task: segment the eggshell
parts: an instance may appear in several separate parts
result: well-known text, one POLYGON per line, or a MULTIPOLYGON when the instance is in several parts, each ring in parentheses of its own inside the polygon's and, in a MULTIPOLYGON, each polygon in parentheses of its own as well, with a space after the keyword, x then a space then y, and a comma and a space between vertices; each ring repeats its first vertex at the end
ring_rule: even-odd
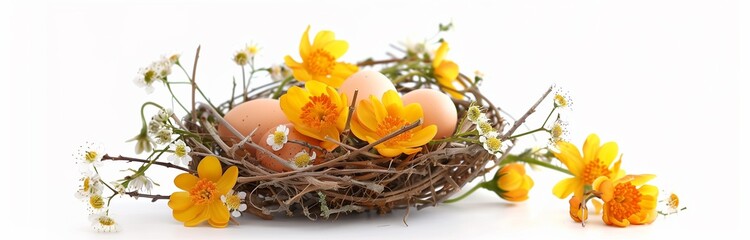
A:
POLYGON ((357 98, 357 102, 363 99, 369 99, 370 94, 379 98, 386 92, 389 90, 396 90, 392 82, 384 75, 377 71, 371 70, 361 70, 346 79, 339 89, 339 92, 346 94, 347 98, 351 100, 353 98, 355 90, 359 90, 357 98))
MULTIPOLYGON (((263 148, 272 152, 283 159, 291 161, 295 155, 303 150, 310 151, 310 148, 296 143, 288 142, 280 149, 278 151, 274 151, 271 145, 267 144, 266 138, 276 130, 274 126, 261 136, 264 139, 258 144, 263 148)), ((257 154, 257 158, 262 166, 273 170, 277 172, 282 172, 292 170, 285 167, 270 156, 259 151, 257 154)), ((320 146, 321 141, 303 135, 295 130, 293 124, 286 124, 286 127, 289 128, 289 133, 287 137, 288 140, 303 141, 315 146, 320 146)), ((318 150, 312 150, 316 153, 316 158, 312 164, 319 164, 323 162, 324 157, 322 152, 318 150)))
MULTIPOLYGON (((256 127, 258 128, 251 140, 258 144, 264 140, 261 135, 270 129, 282 124, 290 123, 282 111, 278 100, 272 99, 256 99, 239 104, 225 114, 224 119, 244 136, 248 136, 256 127)), ((239 142, 243 139, 238 138, 225 127, 219 123, 218 132, 221 138, 230 146, 239 142)), ((255 154, 255 149, 248 146, 244 147, 253 155, 255 154)))
POLYGON ((436 136, 432 139, 441 139, 445 137, 452 136, 455 130, 457 122, 457 111, 455 105, 447 94, 433 89, 418 89, 403 95, 402 100, 405 105, 413 103, 419 103, 422 107, 424 115, 424 126, 435 124, 438 130, 436 136))

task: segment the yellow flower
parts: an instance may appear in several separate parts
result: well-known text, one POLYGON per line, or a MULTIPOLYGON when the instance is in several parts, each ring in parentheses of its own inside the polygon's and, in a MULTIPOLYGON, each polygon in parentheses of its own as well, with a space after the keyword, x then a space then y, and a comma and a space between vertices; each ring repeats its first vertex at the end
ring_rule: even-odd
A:
POLYGON ((596 179, 593 184, 593 189, 601 193, 601 199, 605 202, 603 207, 604 211, 602 219, 608 225, 622 227, 626 227, 632 224, 647 224, 651 223, 656 219, 657 213, 656 209, 658 193, 658 188, 652 185, 644 184, 656 176, 645 173, 644 175, 628 175, 613 181, 608 176, 603 176, 596 179))
POLYGON ((299 49, 302 62, 298 64, 289 54, 285 58, 286 65, 293 70, 293 76, 298 80, 304 82, 312 80, 321 82, 336 88, 340 87, 344 80, 354 73, 358 71, 358 67, 356 65, 335 61, 340 57, 348 50, 348 42, 341 40, 335 40, 335 34, 330 31, 322 31, 318 32, 311 46, 308 34, 310 27, 308 26, 301 39, 299 49))
POLYGON ((496 183, 501 192, 497 194, 503 199, 514 202, 520 202, 528 199, 528 192, 534 186, 534 181, 526 174, 524 165, 519 163, 512 163, 504 166, 497 172, 498 178, 496 183))
MULTIPOLYGON (((365 99, 360 101, 357 106, 357 110, 351 121, 351 131, 359 138, 365 140, 370 143, 374 142, 424 117, 421 105, 414 103, 404 106, 402 101, 398 94, 394 90, 390 90, 382 95, 382 102, 375 97, 371 95, 369 100, 365 99)), ((437 128, 435 125, 419 126, 396 136, 374 147, 382 156, 389 157, 393 157, 398 156, 403 153, 408 154, 413 154, 419 152, 422 146, 429 142, 437 134, 437 128)))
POLYGON ((325 140, 327 136, 339 141, 341 132, 345 127, 346 121, 348 114, 348 105, 346 95, 342 93, 340 94, 332 87, 317 81, 307 81, 304 89, 296 86, 291 87, 280 99, 280 106, 285 115, 294 125, 295 129, 304 135, 323 141, 320 145, 329 151, 334 149, 339 145, 325 140))
POLYGON ((458 99, 463 98, 462 94, 450 89, 457 89, 454 83, 457 78, 459 74, 459 68, 457 64, 449 60, 445 60, 445 56, 446 56, 449 49, 447 41, 443 41, 438 49, 432 62, 436 79, 443 89, 447 92, 454 98, 458 99))
POLYGON ((173 217, 188 227, 195 226, 205 221, 214 227, 221 228, 227 226, 230 216, 229 210, 221 200, 221 196, 226 195, 235 185, 238 175, 238 169, 235 165, 230 167, 222 174, 222 168, 218 159, 214 156, 207 156, 201 160, 198 166, 198 177, 188 173, 183 173, 177 176, 174 181, 175 185, 185 191, 175 192, 170 196, 168 205, 173 211, 173 217))
POLYGON ((616 178, 625 174, 620 169, 621 157, 611 168, 610 166, 618 153, 618 145, 614 142, 608 142, 600 146, 600 138, 595 134, 590 134, 585 141, 583 148, 583 157, 575 145, 571 143, 563 141, 557 143, 558 152, 553 152, 555 156, 563 163, 574 176, 574 177, 563 179, 554 186, 553 190, 553 194, 561 199, 567 197, 572 193, 576 196, 583 196, 584 186, 591 186, 596 177, 605 176, 616 178))

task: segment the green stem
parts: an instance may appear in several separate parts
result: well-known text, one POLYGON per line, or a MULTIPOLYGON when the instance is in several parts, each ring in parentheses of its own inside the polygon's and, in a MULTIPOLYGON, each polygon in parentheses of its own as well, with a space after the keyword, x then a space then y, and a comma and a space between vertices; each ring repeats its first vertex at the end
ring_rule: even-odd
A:
POLYGON ((537 159, 527 157, 523 157, 515 155, 511 155, 509 154, 507 158, 500 163, 500 165, 509 164, 507 163, 516 162, 524 162, 530 164, 544 167, 564 173, 569 175, 573 175, 571 172, 566 169, 552 164, 547 162, 537 160, 537 159))
POLYGON ((557 107, 558 106, 554 106, 552 110, 550 112, 542 125, 542 129, 544 127, 557 107))
POLYGON ((283 87, 290 82, 293 78, 294 77, 290 76, 283 80, 282 82, 274 93, 272 99, 277 99, 280 97, 282 90, 283 92, 283 87))
MULTIPOLYGON (((210 100, 204 93, 198 85, 196 83, 195 87, 196 89, 199 93, 206 101, 210 106, 219 112, 218 110, 210 100)), ((192 78, 190 75, 182 65, 178 64, 175 64, 181 68, 183 72, 191 82, 192 84, 192 78)))
POLYGON ((184 111, 189 113, 190 112, 179 100, 175 95, 172 90, 169 82, 167 82, 166 85, 172 97, 184 111))
POLYGON ((243 88, 243 101, 247 101, 247 98, 248 86, 246 82, 247 81, 245 75, 245 70, 244 65, 241 65, 242 76, 243 88))
POLYGON ((483 183, 479 183, 481 184, 478 184, 462 195, 456 198, 450 199, 443 202, 444 203, 452 203, 457 202, 467 197, 477 190, 477 189, 481 188, 483 183))
POLYGON ((512 139, 520 137, 531 134, 536 132, 543 131, 549 131, 541 126, 540 128, 527 132, 515 135, 510 137, 510 139, 512 139))

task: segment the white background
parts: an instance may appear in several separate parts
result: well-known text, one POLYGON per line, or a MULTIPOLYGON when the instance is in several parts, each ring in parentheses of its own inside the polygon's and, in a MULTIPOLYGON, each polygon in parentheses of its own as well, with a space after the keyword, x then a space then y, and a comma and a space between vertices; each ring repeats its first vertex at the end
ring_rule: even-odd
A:
MULTIPOLYGON (((380 217, 374 214, 347 217, 332 222, 280 217, 271 222, 245 216, 240 225, 219 230, 208 227, 186 228, 172 218, 166 202, 150 203, 144 200, 114 199, 112 210, 124 231, 107 237, 120 239, 145 238, 216 239, 245 238, 329 238, 333 239, 418 238, 460 239, 469 236, 500 238, 634 238, 728 236, 746 225, 747 183, 746 127, 748 123, 746 89, 739 84, 748 80, 748 6, 734 1, 608 1, 556 0, 552 1, 479 1, 468 3, 437 1, 387 1, 355 3, 348 1, 261 1, 252 3, 195 1, 184 3, 173 1, 68 1, 61 3, 12 2, 0 4, 0 48, 3 153, 1 173, 2 228, 24 234, 43 234, 57 238, 66 237, 101 238, 89 229, 84 205, 72 197, 79 177, 71 155, 84 140, 102 142, 110 152, 131 155, 133 144, 123 142, 138 133, 140 103, 151 100, 170 105, 166 88, 157 85, 155 94, 147 95, 131 82, 138 70, 165 53, 182 52, 184 63, 191 63, 196 45, 203 45, 197 80, 209 96, 217 102, 229 97, 232 76, 239 77, 239 69, 230 59, 234 51, 254 42, 263 48, 257 61, 260 66, 281 63, 284 55, 297 57, 299 38, 308 23, 314 32, 328 28, 350 43, 350 50, 342 59, 353 62, 369 57, 384 58, 390 43, 433 36, 438 24, 454 20, 455 30, 442 36, 452 44, 449 56, 466 73, 485 72, 484 92, 513 115, 519 116, 553 83, 564 87, 574 99, 574 110, 562 113, 570 123, 570 139, 580 146, 588 133, 597 132, 604 141, 617 141, 624 156, 623 167, 630 173, 657 173, 656 186, 677 192, 688 210, 649 225, 621 229, 604 226, 596 216, 584 230, 567 217, 568 202, 554 197, 550 189, 564 175, 545 170, 530 172, 536 183, 528 202, 509 205, 489 192, 480 192, 457 204, 410 212, 407 228, 401 221, 404 211, 380 217)), ((177 172, 165 170, 152 176, 164 186, 154 192, 168 194, 174 189, 170 181, 177 172)), ((539 124, 550 101, 529 122, 539 124)), ((175 90, 186 100, 189 90, 178 86, 175 90)))

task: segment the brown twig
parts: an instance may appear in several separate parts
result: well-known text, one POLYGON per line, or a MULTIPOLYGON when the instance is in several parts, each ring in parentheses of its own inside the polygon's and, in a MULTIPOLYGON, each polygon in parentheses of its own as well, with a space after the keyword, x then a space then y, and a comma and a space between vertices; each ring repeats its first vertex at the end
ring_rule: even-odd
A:
POLYGON ((170 196, 172 195, 161 195, 143 194, 136 191, 132 191, 134 192, 127 192, 123 193, 125 194, 136 199, 141 198, 150 198, 151 200, 151 202, 155 202, 158 200, 165 200, 170 199, 170 196))
POLYGON ((353 114, 356 106, 356 101, 358 97, 358 94, 359 90, 355 89, 352 100, 351 104, 349 105, 347 119, 346 118, 345 128, 343 132, 342 131, 344 138, 342 139, 349 139, 350 135, 350 129, 351 119, 353 118, 353 114))
POLYGON ((526 118, 536 111, 536 109, 541 102, 545 99, 552 90, 552 87, 549 87, 542 96, 532 107, 528 109, 526 113, 514 123, 510 130, 509 130, 503 135, 502 139, 508 139, 508 137, 512 136, 512 135, 518 127, 519 127, 525 122, 526 118))
POLYGON ((197 112, 195 111, 196 109, 195 93, 197 88, 196 81, 196 72, 199 55, 201 47, 200 44, 197 48, 194 61, 194 65, 192 71, 191 83, 192 87, 191 95, 192 101, 192 112, 191 110, 192 115, 192 119, 195 120, 197 112))
POLYGON ((117 161, 137 162, 144 163, 150 163, 154 165, 164 166, 164 167, 168 168, 172 168, 180 170, 191 173, 195 173, 195 171, 187 168, 183 167, 170 163, 164 162, 160 162, 153 160, 148 160, 136 158, 120 156, 110 156, 106 154, 102 157, 102 161, 106 160, 117 161))

